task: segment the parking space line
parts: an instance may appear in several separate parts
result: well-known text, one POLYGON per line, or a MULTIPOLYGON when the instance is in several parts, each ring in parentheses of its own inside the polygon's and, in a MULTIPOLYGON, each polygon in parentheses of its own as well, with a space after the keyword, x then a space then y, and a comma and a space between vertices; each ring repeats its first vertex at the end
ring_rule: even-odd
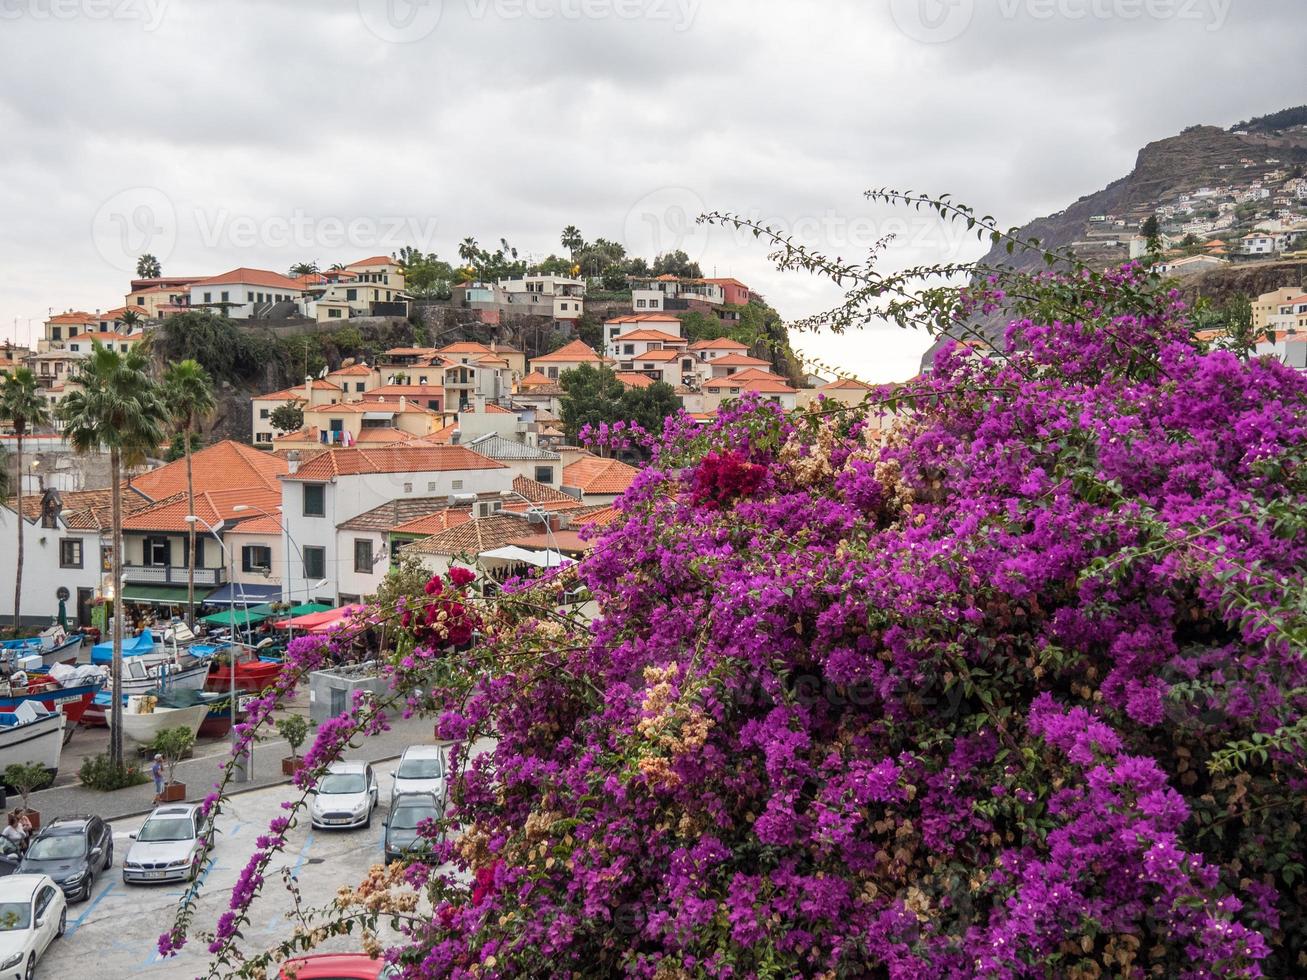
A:
POLYGON ((75 934, 79 927, 94 910, 103 898, 113 891, 117 883, 116 881, 111 881, 107 887, 89 902, 87 906, 83 911, 67 928, 65 932, 65 937, 70 937, 75 934))
POLYGON ((308 852, 314 840, 314 834, 311 829, 307 836, 305 843, 300 851, 296 862, 291 872, 292 876, 297 877, 306 860, 308 852))

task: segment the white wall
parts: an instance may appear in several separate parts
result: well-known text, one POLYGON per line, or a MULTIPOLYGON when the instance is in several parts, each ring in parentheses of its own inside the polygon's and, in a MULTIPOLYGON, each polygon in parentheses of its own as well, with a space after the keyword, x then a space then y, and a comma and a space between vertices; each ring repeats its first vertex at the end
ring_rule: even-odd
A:
POLYGON ((378 532, 337 530, 337 552, 341 557, 339 572, 339 593, 362 598, 375 592, 390 569, 386 535, 378 532), (369 540, 372 545, 373 567, 367 572, 356 572, 354 564, 354 542, 359 539, 369 540))
MULTIPOLYGON (((49 621, 58 614, 57 588, 67 587, 71 595, 66 608, 71 621, 75 617, 78 587, 89 588, 98 593, 102 583, 101 562, 101 540, 98 532, 74 531, 63 527, 51 529, 24 522, 24 560, 22 614, 24 621, 49 621), (59 541, 66 538, 76 538, 82 541, 82 567, 78 569, 60 568, 59 541)), ((8 626, 13 614, 16 567, 16 514, 7 507, 0 506, 0 567, 0 621, 8 626)))

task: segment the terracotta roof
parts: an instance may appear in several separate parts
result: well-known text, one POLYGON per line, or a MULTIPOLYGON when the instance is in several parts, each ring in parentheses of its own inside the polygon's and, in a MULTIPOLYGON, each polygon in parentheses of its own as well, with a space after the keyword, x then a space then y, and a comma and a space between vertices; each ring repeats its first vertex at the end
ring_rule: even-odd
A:
POLYGON ((852 378, 841 378, 820 387, 818 391, 837 390, 853 390, 870 391, 872 386, 852 378))
POLYGON ((791 388, 784 380, 778 377, 767 378, 763 377, 743 378, 737 375, 713 380, 704 385, 704 390, 713 393, 718 393, 723 389, 728 389, 732 391, 751 392, 763 394, 779 394, 792 393, 796 390, 791 388))
POLYGON ((685 355, 684 351, 663 348, 650 350, 638 355, 623 355, 622 359, 637 362, 644 361, 663 362, 676 360, 685 355))
POLYGON ((398 266, 399 264, 393 257, 387 256, 375 256, 354 262, 349 264, 348 268, 356 268, 371 267, 381 265, 385 265, 398 266))
MULTIPOLYGON (((485 403, 484 408, 484 414, 504 414, 515 415, 516 413, 501 406, 491 403, 485 403)), ((463 411, 469 414, 478 414, 474 404, 463 410, 463 411)))
POLYGON ((396 356, 436 356, 438 352, 435 348, 403 347, 396 347, 383 352, 387 355, 396 356))
POLYGON ((438 472, 492 469, 505 469, 504 465, 460 446, 435 446, 415 440, 410 444, 377 448, 354 447, 335 449, 323 453, 301 466, 298 471, 286 478, 295 481, 326 481, 341 476, 374 473, 438 472))
POLYGON ((746 381, 753 380, 757 380, 770 381, 781 377, 768 369, 756 367, 750 367, 731 376, 737 379, 746 381))
POLYGON ((574 340, 563 347, 548 354, 531 359, 533 364, 540 362, 600 362, 601 358, 594 350, 580 340, 574 340))
POLYGON ((227 529, 226 534, 240 534, 279 535, 284 534, 284 529, 275 516, 256 515, 255 517, 242 521, 231 528, 227 529))
POLYGON ((98 323, 98 317, 94 314, 81 311, 71 311, 51 316, 46 322, 54 324, 74 323, 75 324, 98 323))
POLYGON ((459 524, 465 523, 473 519, 469 508, 447 508, 434 513, 429 514, 390 528, 391 533, 399 534, 429 536, 437 534, 459 524))
POLYGON ((746 367, 755 366, 771 368, 771 362, 743 354, 735 353, 712 359, 707 363, 713 366, 717 365, 746 367))
POLYGON ((69 338, 69 342, 78 341, 94 342, 119 341, 139 341, 144 338, 142 333, 128 334, 123 334, 115 332, 95 332, 89 331, 69 338))
MULTIPOLYGON (((449 556, 460 555, 474 555, 506 545, 510 541, 530 536, 532 529, 538 527, 529 523, 524 517, 501 513, 487 517, 468 520, 408 546, 407 550, 419 553, 449 556)), ((543 541, 546 537, 541 530, 539 537, 543 541)))
POLYGON ((343 402, 313 406, 306 406, 303 410, 305 414, 328 415, 378 413, 409 414, 433 414, 430 410, 414 402, 406 400, 402 405, 399 398, 374 398, 365 401, 343 402))
POLYGON ((741 282, 737 279, 727 277, 725 278, 707 278, 702 281, 722 285, 732 285, 747 289, 747 285, 741 282))
POLYGON ((374 373, 373 369, 364 364, 356 364, 348 367, 340 368, 334 371, 328 373, 328 377, 352 377, 369 376, 374 373))
POLYGON ((454 432, 459 431, 459 426, 457 422, 453 422, 424 436, 414 437, 408 441, 416 443, 422 443, 430 445, 447 445, 451 444, 454 432))
POLYGON ((195 281, 191 284, 191 288, 231 284, 262 286, 268 288, 285 289, 297 292, 302 291, 302 285, 296 281, 273 271, 241 267, 216 276, 195 281))
MULTIPOLYGON (((61 506, 60 517, 68 527, 83 530, 103 530, 111 527, 112 492, 109 488, 95 490, 73 491, 59 491, 61 506)), ((28 492, 23 499, 23 517, 31 522, 40 520, 42 506, 42 494, 28 492)), ((124 488, 121 498, 121 505, 125 516, 149 506, 150 502, 124 488)), ((5 505, 11 510, 16 510, 17 498, 9 498, 5 505)))
MULTIPOLYGON (((280 401, 299 400, 304 400, 305 388, 301 385, 274 392, 252 396, 251 401, 272 400, 280 401)), ((342 393, 343 389, 339 385, 320 379, 314 379, 311 383, 312 390, 342 393)))
POLYGON ((625 492, 638 473, 638 469, 614 459, 605 459, 589 455, 563 468, 562 485, 579 489, 585 494, 619 494, 625 492))
MULTIPOLYGON (((219 491, 233 489, 270 490, 280 494, 278 477, 285 474, 288 468, 285 460, 237 442, 225 440, 192 454, 195 491, 219 491)), ((152 500, 158 501, 186 489, 186 461, 181 459, 150 471, 129 481, 132 487, 152 500)))
POLYGON ((644 374, 636 372, 619 372, 615 375, 626 387, 640 389, 652 386, 656 381, 644 374))
POLYGON ((525 497, 534 504, 565 503, 577 503, 576 498, 552 487, 523 476, 519 476, 514 479, 512 486, 513 490, 525 497))
POLYGON ((445 390, 441 385, 430 385, 386 384, 362 393, 364 400, 372 400, 395 399, 402 396, 412 399, 444 398, 445 390))
POLYGON ((726 337, 720 337, 716 339, 708 341, 698 341, 690 345, 689 349, 693 351, 704 350, 720 350, 725 349, 741 351, 746 351, 749 349, 747 345, 726 337))
POLYGON ((571 517, 572 526, 582 526, 606 527, 615 523, 625 515, 611 504, 571 517))
POLYGON ((688 343, 684 338, 655 329, 643 328, 616 336, 612 342, 640 341, 669 343, 681 345, 688 343))
POLYGON ((538 371, 532 371, 523 377, 518 383, 519 388, 524 387, 530 387, 542 385, 548 385, 553 383, 547 376, 538 371))
POLYGON ((376 443, 384 445, 392 445, 409 441, 413 438, 411 434, 392 427, 363 427, 356 438, 356 443, 376 443))
POLYGON ((419 518, 427 517, 441 511, 449 509, 448 497, 421 497, 419 498, 405 498, 393 500, 355 516, 336 526, 341 530, 385 532, 391 530, 419 518))
POLYGON ((491 355, 495 353, 490 347, 477 342, 463 341, 453 343, 438 349, 438 353, 443 355, 466 354, 476 354, 491 355))
MULTIPOLYGON (((242 516, 233 509, 240 505, 247 505, 270 511, 281 504, 281 496, 279 490, 240 488, 217 491, 196 491, 194 503, 194 512, 190 510, 188 493, 184 490, 136 512, 122 522, 124 530, 159 531, 185 531, 190 527, 184 518, 193 512, 216 529, 222 521, 242 516)), ((197 532, 208 533, 203 523, 198 523, 197 532)))
POLYGON ((146 316, 148 312, 145 308, 137 305, 128 305, 104 312, 98 316, 99 321, 110 320, 117 320, 130 311, 140 316, 146 316))
POLYGON ((672 314, 664 312, 648 312, 642 313, 630 314, 608 319, 604 324, 641 323, 653 322, 680 323, 679 318, 672 314))

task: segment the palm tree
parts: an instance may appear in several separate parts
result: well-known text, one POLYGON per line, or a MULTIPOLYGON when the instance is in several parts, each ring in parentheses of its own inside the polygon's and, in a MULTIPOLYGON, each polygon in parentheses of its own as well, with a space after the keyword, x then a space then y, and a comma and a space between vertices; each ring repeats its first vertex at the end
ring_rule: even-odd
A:
POLYGON ((466 262, 471 265, 480 253, 480 248, 474 237, 469 236, 462 241, 459 246, 458 251, 459 256, 466 262))
POLYGON ((291 266, 289 271, 291 277, 296 277, 306 275, 312 275, 319 272, 319 267, 316 261, 310 262, 300 262, 291 266))
POLYGON ((346 267, 341 263, 337 262, 332 264, 329 268, 329 271, 334 272, 342 272, 346 270, 346 267))
POLYGON ((128 309, 116 320, 120 325, 126 328, 126 332, 130 334, 135 329, 143 325, 143 317, 133 309, 128 309))
MULTIPOLYGON (((196 360, 188 359, 170 366, 163 378, 163 397, 176 433, 182 434, 186 464, 188 499, 188 514, 195 514, 192 466, 192 432, 201 420, 217 408, 210 376, 196 360)), ((195 523, 188 525, 188 575, 187 626, 194 629, 194 575, 196 540, 195 523)))
POLYGON ((576 254, 584 247, 584 239, 578 228, 573 225, 568 225, 563 231, 561 237, 561 245, 568 250, 574 261, 576 254))
POLYGON ((75 378, 78 387, 66 395, 60 405, 65 437, 78 453, 107 452, 110 458, 112 543, 111 552, 112 593, 116 604, 113 618, 111 675, 115 694, 111 702, 110 760, 115 767, 123 767, 122 710, 122 653, 123 624, 122 581, 122 525, 121 480, 123 465, 136 465, 157 448, 164 437, 159 422, 167 414, 144 353, 134 349, 125 353, 113 351, 94 341, 92 352, 75 378))
POLYGON ((153 255, 147 253, 139 257, 136 268, 137 276, 143 279, 157 278, 161 277, 161 265, 158 259, 153 255))
POLYGON ((50 424, 50 413, 48 403, 38 388, 35 376, 29 368, 21 367, 5 378, 0 393, 0 416, 10 420, 14 429, 17 460, 17 504, 16 509, 18 534, 16 558, 15 601, 13 627, 15 637, 19 632, 24 558, 23 476, 23 439, 30 427, 34 428, 50 424))

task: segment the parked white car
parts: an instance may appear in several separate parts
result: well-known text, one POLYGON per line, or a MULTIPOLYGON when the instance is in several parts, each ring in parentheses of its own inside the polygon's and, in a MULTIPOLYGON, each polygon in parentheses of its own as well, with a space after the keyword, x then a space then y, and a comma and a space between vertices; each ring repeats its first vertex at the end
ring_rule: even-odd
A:
POLYGON ((405 750, 393 775, 392 797, 413 793, 431 794, 439 801, 444 801, 446 794, 447 771, 444 750, 439 745, 413 745, 405 750))
POLYGON ((63 935, 66 927, 66 900, 60 887, 47 875, 16 874, 0 880, 0 980, 33 980, 37 962, 55 939, 63 935))
POLYGON ((166 804, 155 809, 136 833, 123 861, 123 879, 126 884, 193 880, 198 874, 209 848, 201 838, 205 821, 199 806, 190 804, 166 804))
POLYGON ((378 787, 374 770, 369 763, 353 761, 333 762, 311 792, 309 810, 312 826, 316 828, 346 829, 358 827, 370 827, 373 813, 378 803, 378 787))

